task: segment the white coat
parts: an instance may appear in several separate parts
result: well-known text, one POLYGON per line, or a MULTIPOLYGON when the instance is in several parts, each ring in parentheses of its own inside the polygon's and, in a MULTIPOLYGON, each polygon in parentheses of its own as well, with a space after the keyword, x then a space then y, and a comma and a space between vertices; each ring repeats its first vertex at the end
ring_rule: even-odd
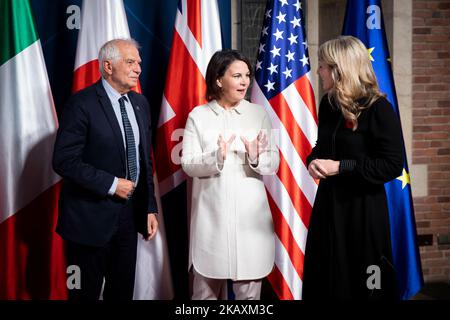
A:
POLYGON ((192 264, 196 271, 205 277, 219 279, 246 280, 263 278, 271 272, 274 264, 275 242, 273 223, 262 176, 276 173, 279 162, 279 154, 271 130, 270 119, 263 107, 243 100, 233 110, 225 110, 214 100, 206 104, 194 108, 189 115, 186 125, 183 139, 182 166, 185 172, 193 178, 189 254, 189 268, 192 264), (245 147, 240 138, 244 135, 249 142, 256 138, 260 130, 264 131, 269 141, 268 147, 259 157, 258 164, 250 165, 246 155, 245 147), (219 133, 227 141, 232 134, 236 135, 223 165, 218 163, 217 156, 219 133))

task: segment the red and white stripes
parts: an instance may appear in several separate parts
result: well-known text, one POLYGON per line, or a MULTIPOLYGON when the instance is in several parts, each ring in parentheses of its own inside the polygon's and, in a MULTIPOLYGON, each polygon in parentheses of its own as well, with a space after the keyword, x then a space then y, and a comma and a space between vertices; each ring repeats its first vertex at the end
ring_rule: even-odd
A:
POLYGON ((275 266, 275 270, 270 274, 269 280, 280 299, 301 299, 304 255, 308 226, 317 188, 317 184, 308 173, 306 159, 317 139, 317 117, 313 90, 307 73, 289 86, 283 91, 269 100, 265 97, 257 83, 254 83, 251 100, 265 107, 271 117, 273 129, 277 130, 280 155, 280 165, 277 175, 264 177, 266 188, 274 222, 275 230, 277 236, 275 266))

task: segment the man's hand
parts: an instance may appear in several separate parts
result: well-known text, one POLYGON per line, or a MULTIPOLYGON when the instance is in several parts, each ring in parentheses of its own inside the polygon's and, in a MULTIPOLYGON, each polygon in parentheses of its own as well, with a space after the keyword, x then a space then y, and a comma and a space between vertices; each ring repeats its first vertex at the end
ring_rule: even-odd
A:
POLYGON ((155 213, 148 213, 147 218, 147 227, 148 233, 146 237, 143 238, 147 241, 153 239, 156 234, 158 227, 158 222, 155 213))
POLYGON ((135 187, 135 183, 129 180, 123 179, 124 178, 119 178, 115 193, 115 196, 125 200, 130 198, 132 195, 134 191, 135 187))

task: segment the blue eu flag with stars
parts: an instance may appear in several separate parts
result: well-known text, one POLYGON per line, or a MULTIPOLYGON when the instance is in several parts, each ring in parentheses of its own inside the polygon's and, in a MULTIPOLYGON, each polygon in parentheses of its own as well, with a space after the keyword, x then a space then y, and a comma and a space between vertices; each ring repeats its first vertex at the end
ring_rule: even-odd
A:
MULTIPOLYGON (((408 299, 415 295, 421 288, 423 284, 423 278, 417 242, 416 230, 408 166, 405 153, 405 161, 402 175, 395 179, 385 184, 390 218, 392 248, 393 252, 393 260, 396 271, 398 290, 401 299, 408 299)), ((343 35, 351 35, 357 37, 365 44, 371 59, 381 92, 386 94, 388 100, 399 117, 399 112, 385 30, 380 0, 348 0, 347 5, 343 31, 343 35)))

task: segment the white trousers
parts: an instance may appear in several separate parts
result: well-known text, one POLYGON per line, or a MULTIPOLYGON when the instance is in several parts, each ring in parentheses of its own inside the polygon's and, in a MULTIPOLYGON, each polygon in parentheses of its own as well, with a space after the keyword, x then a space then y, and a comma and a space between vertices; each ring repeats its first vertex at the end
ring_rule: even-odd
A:
MULTIPOLYGON (((192 300, 227 300, 228 296, 227 283, 227 279, 219 279, 207 278, 200 274, 193 267, 193 287, 192 300)), ((262 279, 255 279, 257 280, 234 281, 232 286, 236 301, 237 300, 258 300, 260 299, 262 279)))

